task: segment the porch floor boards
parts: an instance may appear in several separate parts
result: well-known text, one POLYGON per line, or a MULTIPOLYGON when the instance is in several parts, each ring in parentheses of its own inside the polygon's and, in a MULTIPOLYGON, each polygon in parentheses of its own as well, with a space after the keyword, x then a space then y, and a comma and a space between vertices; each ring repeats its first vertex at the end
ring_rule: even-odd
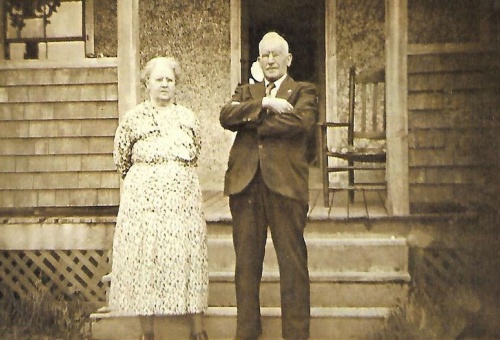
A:
MULTIPOLYGON (((354 219, 358 218, 371 219, 389 217, 385 205, 385 195, 378 192, 356 192, 354 203, 349 201, 347 192, 336 192, 330 195, 330 207, 324 207, 323 192, 321 188, 314 188, 310 189, 309 211, 308 215, 310 221, 354 219)), ((76 222, 83 223, 87 220, 114 222, 118 211, 118 206, 92 206, 90 207, 50 207, 18 208, 0 208, 0 223, 4 224, 19 221, 46 222, 55 221, 76 222)), ((219 190, 208 190, 203 192, 203 204, 204 214, 207 222, 231 222, 231 216, 229 206, 229 198, 219 190)))
MULTIPOLYGON (((310 220, 328 220, 362 218, 383 218, 389 216, 385 206, 385 195, 379 192, 360 191, 356 193, 354 202, 350 202, 348 198, 348 193, 343 191, 330 194, 330 207, 324 207, 323 190, 314 188, 310 190, 309 211, 308 215, 310 220)), ((230 221, 231 218, 228 201, 228 197, 223 195, 222 191, 203 191, 205 218, 209 221, 230 221)))
MULTIPOLYGON (((339 191, 330 194, 330 203, 328 208, 324 206, 322 179, 322 174, 319 167, 310 167, 309 172, 309 211, 308 215, 310 221, 333 220, 342 220, 363 218, 367 219, 385 218, 389 216, 385 207, 386 193, 379 191, 360 190, 355 192, 354 202, 349 201, 347 191, 339 191)), ((207 222, 231 221, 231 216, 229 208, 228 197, 224 196, 222 191, 212 190, 203 191, 204 211, 207 222)))

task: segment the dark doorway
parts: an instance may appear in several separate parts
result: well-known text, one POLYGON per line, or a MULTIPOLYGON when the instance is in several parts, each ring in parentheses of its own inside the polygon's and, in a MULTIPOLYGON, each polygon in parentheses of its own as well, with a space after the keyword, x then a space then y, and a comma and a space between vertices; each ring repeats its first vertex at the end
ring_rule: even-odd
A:
MULTIPOLYGON (((291 66, 288 74, 297 81, 308 81, 315 84, 318 92, 320 113, 319 119, 324 121, 325 113, 325 0, 276 0, 272 1, 262 0, 241 0, 241 26, 242 30, 241 35, 241 78, 243 83, 248 83, 250 76, 251 64, 258 59, 258 45, 263 35, 270 31, 275 31, 284 37, 288 42, 290 52, 293 57, 291 66)), ((309 148, 311 152, 312 165, 316 167, 318 163, 317 157, 318 137, 313 135, 311 138, 309 148)))
POLYGON ((324 0, 277 0, 273 1, 259 0, 242 0, 242 82, 248 81, 251 64, 258 58, 258 44, 263 35, 270 31, 275 31, 280 34, 288 41, 290 50, 293 56, 292 64, 289 70, 290 75, 297 81, 309 81, 321 86, 324 72, 324 22, 325 4, 324 0))

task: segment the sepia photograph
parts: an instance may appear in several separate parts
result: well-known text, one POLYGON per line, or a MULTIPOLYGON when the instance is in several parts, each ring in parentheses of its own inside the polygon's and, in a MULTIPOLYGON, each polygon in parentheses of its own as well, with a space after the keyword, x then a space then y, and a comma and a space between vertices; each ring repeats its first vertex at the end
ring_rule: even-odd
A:
POLYGON ((0 0, 0 340, 500 340, 500 181, 500 0, 0 0))

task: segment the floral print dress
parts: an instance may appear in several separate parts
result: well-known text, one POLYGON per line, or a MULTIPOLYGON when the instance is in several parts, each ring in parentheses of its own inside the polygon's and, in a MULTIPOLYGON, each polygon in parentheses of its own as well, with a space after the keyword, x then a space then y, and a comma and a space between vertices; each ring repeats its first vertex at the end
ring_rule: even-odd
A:
POLYGON ((112 309, 137 315, 176 315, 202 312, 207 309, 208 287, 207 233, 205 220, 202 211, 202 197, 196 169, 200 149, 199 122, 192 111, 177 104, 165 109, 156 108, 147 100, 128 112, 116 130, 113 157, 119 172, 124 179, 122 189, 113 245, 112 279, 110 293, 110 305, 112 309))

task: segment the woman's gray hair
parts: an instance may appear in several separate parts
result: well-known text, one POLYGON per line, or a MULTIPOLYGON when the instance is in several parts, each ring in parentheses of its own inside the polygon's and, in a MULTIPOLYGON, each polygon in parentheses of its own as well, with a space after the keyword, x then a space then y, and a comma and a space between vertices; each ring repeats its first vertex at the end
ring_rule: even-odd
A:
POLYGON ((175 58, 171 57, 155 57, 148 61, 142 71, 140 77, 142 82, 145 84, 148 80, 152 72, 156 66, 160 63, 164 63, 170 67, 175 75, 175 79, 176 83, 178 82, 181 74, 181 70, 179 62, 175 58))

